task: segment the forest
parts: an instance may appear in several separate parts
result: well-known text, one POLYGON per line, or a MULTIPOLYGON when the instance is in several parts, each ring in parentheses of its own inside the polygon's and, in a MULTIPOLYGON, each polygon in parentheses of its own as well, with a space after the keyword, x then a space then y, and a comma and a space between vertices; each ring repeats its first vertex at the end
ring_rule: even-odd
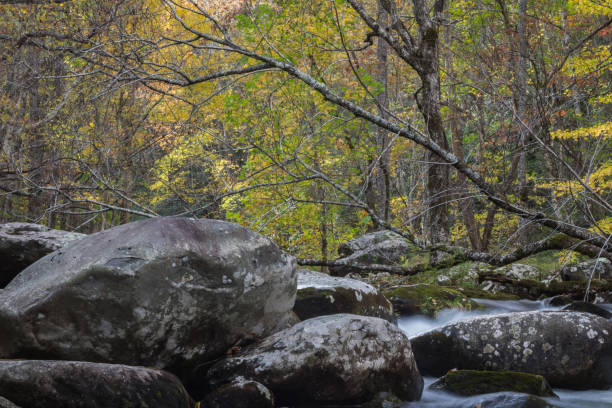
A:
MULTIPOLYGON (((131 0, 21 1, 1 0, 0 5, 0 222, 25 221, 76 232, 92 233, 142 218, 173 215, 234 221, 267 236, 305 265, 333 266, 339 244, 367 232, 388 229, 411 241, 433 264, 471 259, 502 266, 547 250, 555 250, 560 265, 581 254, 612 259, 612 71, 612 3, 608 0, 415 0, 411 1, 369 0, 131 0)), ((399 272, 414 273, 408 264, 399 272)))

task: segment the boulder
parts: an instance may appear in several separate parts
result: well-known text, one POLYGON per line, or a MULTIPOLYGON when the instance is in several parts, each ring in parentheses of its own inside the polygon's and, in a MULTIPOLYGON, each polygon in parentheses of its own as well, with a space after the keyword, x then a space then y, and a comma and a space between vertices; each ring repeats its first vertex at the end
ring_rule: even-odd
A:
POLYGON ((378 317, 394 321, 393 308, 390 302, 374 287, 358 280, 331 276, 323 273, 307 270, 298 270, 296 304, 293 309, 302 321, 313 317, 332 314, 345 313, 378 317))
POLYGON ((594 304, 580 301, 576 301, 566 306, 561 310, 568 311, 573 311, 589 313, 600 316, 606 319, 612 319, 612 313, 605 309, 594 304))
POLYGON ((46 408, 50 407, 67 408, 129 407, 140 408, 152 407, 187 408, 192 407, 192 401, 180 382, 174 375, 163 371, 141 367, 135 367, 120 365, 70 361, 14 360, 0 360, 0 394, 21 406, 31 408, 46 408))
POLYGON ((601 258, 592 259, 573 265, 567 265, 562 268, 560 272, 562 278, 566 281, 578 281, 589 280, 592 274, 594 279, 608 280, 612 280, 612 262, 606 258, 599 257, 601 258))
POLYGON ((394 232, 389 230, 382 230, 366 234, 350 240, 340 245, 338 249, 338 254, 342 257, 346 257, 358 252, 368 249, 385 242, 396 242, 397 246, 403 246, 408 249, 412 247, 407 240, 394 232))
POLYGON ((547 397, 556 397, 550 386, 543 376, 526 373, 507 371, 489 371, 467 370, 452 370, 431 385, 429 389, 444 391, 464 396, 469 396, 507 391, 529 394, 547 397))
POLYGON ((0 396, 0 408, 20 408, 20 407, 3 397, 0 396))
MULTIPOLYGON (((414 248, 407 240, 391 231, 386 230, 369 233, 349 241, 341 245, 338 250, 340 256, 342 257, 337 260, 350 264, 371 264, 398 265, 402 264, 414 248)), ((342 276, 354 272, 358 273, 363 271, 353 269, 349 266, 337 266, 329 269, 331 274, 337 276, 342 276)))
POLYGON ((416 284, 412 285, 405 285, 394 287, 384 292, 385 297, 390 300, 393 305, 395 311, 403 315, 423 314, 429 316, 435 316, 440 309, 449 308, 458 308, 468 310, 479 308, 481 306, 476 302, 471 300, 463 293, 454 289, 434 285, 422 284, 416 284))
POLYGON ((554 386, 576 389, 605 388, 612 385, 612 322, 595 315, 577 312, 549 311, 536 311, 482 316, 450 324, 412 339, 412 345, 421 373, 440 377, 451 369, 494 370, 520 371, 544 376, 554 386))
POLYGON ((19 273, 24 269, 39 259, 71 242, 86 237, 83 234, 59 230, 54 230, 44 226, 37 224, 17 222, 0 224, 0 288, 4 287, 19 273))
POLYGON ((367 402, 380 392, 389 392, 405 400, 418 400, 422 394, 423 380, 417 369, 409 340, 402 331, 384 319, 346 314, 337 314, 310 319, 297 324, 291 328, 277 333, 246 349, 242 353, 224 360, 212 366, 207 375, 209 382, 214 386, 240 376, 250 378, 263 384, 273 392, 278 404, 339 404, 367 402))
POLYGON ((515 263, 495 268, 492 272, 496 274, 500 274, 512 279, 521 280, 540 280, 542 277, 540 271, 536 267, 529 265, 515 263))
POLYGON ((559 295, 552 297, 548 299, 547 304, 553 307, 559 307, 568 305, 572 303, 573 301, 571 297, 565 294, 561 295, 559 295))
POLYGON ((206 397, 201 406, 209 408, 275 408, 275 403, 274 396, 270 390, 262 384, 239 376, 230 383, 224 385, 206 397))
POLYGON ((26 269, 0 293, 0 358, 37 358, 104 362, 164 368, 182 377, 196 366, 225 354, 234 345, 270 335, 291 318, 296 288, 296 269, 294 259, 286 255, 268 239, 236 224, 215 220, 167 217, 150 219, 127 224, 88 236, 48 255, 26 269))

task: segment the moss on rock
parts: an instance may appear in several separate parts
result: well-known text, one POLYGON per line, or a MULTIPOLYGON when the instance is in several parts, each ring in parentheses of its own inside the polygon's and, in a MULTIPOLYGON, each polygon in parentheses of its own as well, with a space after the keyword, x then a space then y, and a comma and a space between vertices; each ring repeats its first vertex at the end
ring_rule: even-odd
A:
POLYGON ((468 310, 476 309, 481 307, 478 303, 472 300, 465 294, 455 289, 433 285, 421 284, 395 287, 383 293, 390 300, 393 305, 395 310, 402 314, 424 314, 429 316, 433 316, 442 309, 447 308, 458 308, 468 310))

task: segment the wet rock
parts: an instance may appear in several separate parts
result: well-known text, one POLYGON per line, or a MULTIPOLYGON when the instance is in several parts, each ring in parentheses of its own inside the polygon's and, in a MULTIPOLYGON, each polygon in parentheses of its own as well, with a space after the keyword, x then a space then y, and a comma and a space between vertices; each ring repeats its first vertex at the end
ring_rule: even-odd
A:
MULTIPOLYGON (((393 232, 385 230, 369 233, 349 241, 341 245, 338 250, 340 256, 339 261, 356 264, 370 264, 399 265, 403 263, 410 253, 414 251, 414 247, 406 240, 393 232)), ((363 273, 363 271, 353 269, 348 266, 337 266, 330 269, 330 273, 335 276, 343 276, 349 273, 363 273)))
POLYGON ((572 303, 573 302, 571 298, 569 296, 565 295, 558 295, 549 299, 548 302, 549 305, 554 307, 558 307, 568 305, 572 303))
POLYGON ((450 324, 412 339, 412 344, 419 368, 423 374, 441 376, 451 369, 493 370, 519 371, 542 375, 554 386, 575 389, 606 388, 612 385, 612 322, 598 316, 577 312, 549 311, 536 311, 475 317, 471 319, 450 324))
POLYGON ((564 266, 561 270, 561 275, 564 281, 578 281, 589 280, 592 275, 594 279, 607 280, 612 280, 612 262, 606 258, 597 258, 595 259, 591 259, 577 264, 564 266))
POLYGON ((398 286, 384 292, 385 297, 390 300, 393 305, 395 311, 403 315, 424 314, 424 315, 433 316, 440 310, 444 308, 459 308, 469 310, 481 307, 478 303, 469 299, 464 293, 454 289, 434 285, 420 284, 410 285, 398 286))
POLYGON ((556 406, 539 397, 533 395, 513 393, 497 393, 489 395, 470 398, 462 403, 457 404, 456 408, 529 408, 556 408, 556 406))
POLYGON ((333 277, 323 273, 307 270, 298 270, 296 303, 293 309, 300 319, 304 320, 318 316, 341 313, 346 313, 383 318, 389 320, 394 320, 393 308, 390 302, 374 287, 358 280, 338 277, 333 277))
POLYGON ((239 377, 230 383, 222 386, 214 392, 207 396, 201 405, 207 408, 275 408, 275 403, 274 396, 270 390, 262 384, 258 382, 246 379, 242 377, 239 377))
POLYGON ((74 241, 86 236, 83 234, 59 230, 54 230, 38 224, 15 222, 14 223, 0 224, 0 288, 4 287, 19 273, 28 266, 50 253, 74 241))
POLYGON ((149 407, 190 408, 192 404, 189 396, 178 379, 172 374, 162 371, 141 367, 83 362, 26 360, 0 360, 0 394, 21 406, 31 408, 46 408, 50 407, 69 408, 124 407, 144 408, 149 407))
POLYGON ((469 396, 481 394, 494 393, 508 391, 547 397, 556 397, 550 386, 544 377, 528 373, 507 371, 454 370, 449 372, 430 386, 431 389, 444 391, 464 396, 469 396))
POLYGON ((216 364, 208 371, 208 381, 214 386, 239 376, 250 378, 263 384, 273 392, 278 404, 325 404, 360 403, 369 401, 379 392, 387 391, 405 400, 419 400, 424 383, 418 371, 408 338, 399 329, 383 319, 345 314, 339 314, 314 318, 302 322, 289 329, 277 333, 246 349, 241 353, 216 364))
POLYGON ((591 303, 583 302, 573 302, 565 307, 561 310, 568 311, 572 311, 590 313, 608 319, 612 318, 612 313, 607 310, 600 307, 591 303))
POLYGON ((223 355, 233 345, 273 333, 291 317, 296 287, 295 261, 266 238, 235 224, 214 220, 168 217, 145 220, 124 225, 88 236, 40 260, 19 274, 0 295, 0 358, 38 358, 106 362, 164 368, 182 377, 194 367, 223 355))
POLYGON ((400 408, 406 404, 396 396, 390 393, 386 392, 381 392, 375 396, 372 400, 362 405, 363 408, 400 408))

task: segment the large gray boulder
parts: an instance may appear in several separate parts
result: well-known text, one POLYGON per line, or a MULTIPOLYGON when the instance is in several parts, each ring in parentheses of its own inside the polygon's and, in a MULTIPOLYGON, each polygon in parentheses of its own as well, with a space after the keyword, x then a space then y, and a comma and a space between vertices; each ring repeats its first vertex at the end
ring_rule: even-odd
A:
POLYGON ((541 375, 554 386, 576 389, 605 388, 612 386, 612 322, 596 315, 577 312, 547 311, 536 311, 478 317, 450 324, 412 339, 412 345, 421 373, 440 377, 450 369, 497 370, 519 371, 541 375))
POLYGON ((0 288, 4 287, 21 271, 39 259, 71 242, 86 237, 83 234, 59 230, 54 230, 44 226, 37 224, 17 222, 0 224, 0 288))
POLYGON ((594 259, 590 259, 586 261, 571 265, 567 265, 562 268, 560 274, 564 281, 580 281, 589 280, 593 275, 593 279, 612 280, 612 262, 606 258, 598 258, 594 259))
POLYGON ((389 320, 394 320, 393 308, 390 302, 374 287, 361 281, 344 277, 334 277, 323 273, 307 270, 299 270, 298 273, 296 302, 294 308, 295 312, 302 321, 314 317, 331 314, 346 313, 383 318, 389 320))
POLYGON ((133 367, 121 365, 66 361, 14 360, 0 360, 0 393, 18 405, 30 408, 92 408, 123 407, 146 408, 151 407, 188 408, 192 407, 192 401, 180 382, 175 376, 164 371, 141 367, 133 367))
POLYGON ((22 272, 0 294, 0 358, 38 358, 105 362, 166 368, 182 377, 196 366, 221 356, 236 343, 264 337, 278 330, 291 318, 296 289, 296 269, 294 259, 286 255, 268 239, 236 224, 215 220, 170 217, 151 219, 127 224, 89 236, 43 258, 22 272))
POLYGON ((314 318, 301 322, 289 329, 277 333, 246 349, 240 354, 215 364, 208 373, 208 380, 214 386, 228 381, 239 376, 252 379, 263 384, 273 392, 278 404, 338 404, 367 402, 381 391, 390 392, 405 400, 419 400, 422 392, 423 381, 417 369, 409 339, 399 329, 383 319, 346 314, 339 314, 314 318))
MULTIPOLYGON (((414 250, 414 246, 401 236, 391 231, 384 230, 363 235, 340 245, 338 252, 341 257, 337 260, 347 264, 366 264, 401 265, 409 255, 414 250)), ((342 276, 352 272, 364 272, 347 266, 337 266, 329 269, 333 275, 342 276)))

